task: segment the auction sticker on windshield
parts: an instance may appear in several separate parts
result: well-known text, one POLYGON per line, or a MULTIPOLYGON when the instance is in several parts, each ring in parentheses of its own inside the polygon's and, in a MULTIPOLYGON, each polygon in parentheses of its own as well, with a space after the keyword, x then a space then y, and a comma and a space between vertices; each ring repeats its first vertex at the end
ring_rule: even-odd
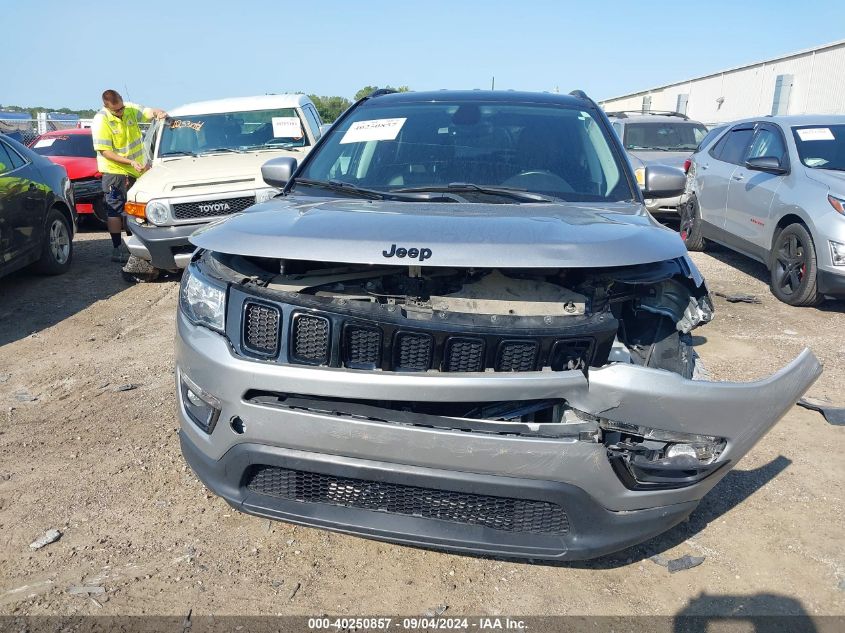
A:
POLYGON ((33 147, 35 148, 50 147, 55 143, 56 139, 51 138, 49 139, 43 139, 39 140, 35 143, 33 147))
POLYGON ((298 117, 294 116, 292 117, 271 117, 272 123, 273 136, 276 138, 300 138, 303 136, 301 123, 298 117))
POLYGON ((835 140, 835 137, 829 128, 805 128, 801 129, 797 129, 796 131, 800 139, 803 141, 835 140))
POLYGON ((393 118, 391 119, 383 119, 355 122, 344 135, 339 143, 343 144, 379 140, 395 140, 407 118, 393 118))

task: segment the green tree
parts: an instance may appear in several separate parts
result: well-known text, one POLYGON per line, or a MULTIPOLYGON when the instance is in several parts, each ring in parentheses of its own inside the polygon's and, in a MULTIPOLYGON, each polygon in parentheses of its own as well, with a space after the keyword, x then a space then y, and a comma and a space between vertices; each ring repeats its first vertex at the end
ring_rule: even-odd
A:
MULTIPOLYGON (((356 101, 371 94, 373 92, 380 88, 376 86, 366 86, 356 92, 353 100, 356 101)), ((397 92, 409 92, 410 88, 407 86, 401 86, 397 88, 388 85, 383 88, 389 90, 394 90, 397 92)))
POLYGON ((336 96, 327 96, 309 95, 309 97, 315 105, 324 123, 333 123, 352 103, 344 97, 336 96))

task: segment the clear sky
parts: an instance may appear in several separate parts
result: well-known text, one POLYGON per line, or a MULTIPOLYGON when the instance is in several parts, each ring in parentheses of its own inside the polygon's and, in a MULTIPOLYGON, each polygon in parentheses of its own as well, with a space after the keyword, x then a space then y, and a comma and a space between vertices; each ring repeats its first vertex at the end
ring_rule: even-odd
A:
POLYGON ((0 103, 30 106, 98 108, 100 92, 109 87, 142 104, 166 108, 203 99, 293 91, 350 97, 363 85, 408 85, 414 90, 488 88, 494 75, 496 88, 543 91, 582 89, 598 100, 834 41, 845 34, 845 1, 655 1, 435 0, 404 2, 399 0, 317 1, 145 0, 124 3, 119 0, 26 1, 0 0, 4 64, 0 70, 0 103))

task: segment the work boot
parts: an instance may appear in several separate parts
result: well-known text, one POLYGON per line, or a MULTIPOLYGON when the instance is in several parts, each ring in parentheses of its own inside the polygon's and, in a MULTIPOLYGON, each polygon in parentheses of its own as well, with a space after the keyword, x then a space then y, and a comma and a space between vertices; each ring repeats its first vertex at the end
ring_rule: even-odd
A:
POLYGON ((111 261, 123 264, 126 263, 129 257, 129 253, 128 248, 122 243, 119 247, 114 247, 112 252, 111 261))

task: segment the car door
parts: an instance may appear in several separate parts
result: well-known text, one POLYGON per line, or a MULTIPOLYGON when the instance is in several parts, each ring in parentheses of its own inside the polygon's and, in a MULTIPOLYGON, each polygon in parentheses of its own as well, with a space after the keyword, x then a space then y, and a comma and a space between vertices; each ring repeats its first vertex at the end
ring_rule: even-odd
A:
POLYGON ((47 187, 40 183, 40 174, 37 168, 10 145, 0 140, 0 263, 5 265, 39 247, 42 236, 43 213, 47 200, 47 187))
POLYGON ((771 233, 765 228, 770 221, 771 205, 778 189, 784 181, 786 174, 777 174, 748 169, 744 163, 751 158, 768 157, 778 158, 780 164, 788 169, 788 160, 785 140, 781 131, 777 126, 761 121, 756 126, 753 138, 742 164, 737 167, 732 176, 729 186, 725 228, 727 232, 749 243, 751 252, 757 256, 762 256, 752 247, 758 247, 767 250, 769 245, 764 243, 764 236, 771 233))
POLYGON ((723 229, 725 225, 729 184, 741 155, 743 157, 754 133, 753 124, 740 124, 735 126, 720 139, 709 152, 703 153, 696 167, 696 189, 699 208, 702 220, 707 224, 723 229))

